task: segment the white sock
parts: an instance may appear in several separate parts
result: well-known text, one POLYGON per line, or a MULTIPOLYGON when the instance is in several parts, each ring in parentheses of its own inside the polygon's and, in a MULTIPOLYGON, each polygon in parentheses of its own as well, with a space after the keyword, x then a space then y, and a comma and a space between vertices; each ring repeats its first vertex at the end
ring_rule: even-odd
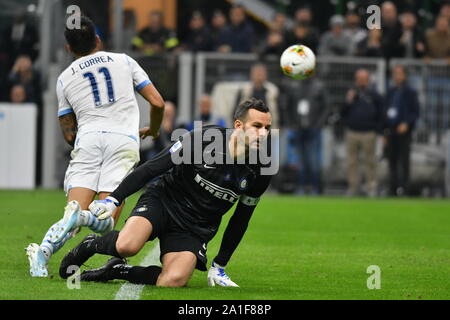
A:
POLYGON ((40 246, 41 249, 45 257, 47 262, 53 254, 57 252, 73 235, 71 233, 67 233, 66 236, 61 239, 61 241, 56 244, 55 244, 51 241, 53 237, 51 237, 54 232, 55 229, 59 229, 62 221, 62 218, 61 220, 52 225, 49 229, 44 237, 40 246))
MULTIPOLYGON (((99 219, 95 216, 88 210, 83 210, 78 216, 77 226, 86 226, 90 228, 94 232, 103 234, 108 232, 112 230, 114 226, 114 221, 112 217, 102 220, 99 219)), ((55 253, 70 239, 74 236, 72 232, 67 233, 61 240, 61 241, 56 244, 52 242, 52 235, 56 229, 60 229, 63 218, 50 227, 43 239, 40 247, 47 261, 49 260, 51 256, 55 253)))
POLYGON ((114 221, 112 217, 105 219, 101 220, 99 219, 88 210, 84 210, 79 214, 80 220, 80 225, 89 227, 91 230, 97 233, 102 233, 100 234, 106 233, 112 230, 114 226, 114 221))

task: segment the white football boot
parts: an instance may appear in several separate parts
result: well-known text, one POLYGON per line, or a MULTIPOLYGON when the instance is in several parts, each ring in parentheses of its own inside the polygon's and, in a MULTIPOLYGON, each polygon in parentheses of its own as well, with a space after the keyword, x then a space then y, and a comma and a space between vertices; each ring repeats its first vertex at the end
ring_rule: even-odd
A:
POLYGON ((78 225, 79 215, 81 211, 79 203, 75 200, 68 202, 65 208, 64 216, 60 224, 60 229, 56 230, 51 240, 55 244, 61 241, 66 235, 68 233, 75 230, 75 234, 77 233, 76 229, 81 226, 78 225))
POLYGON ((27 254, 30 265, 30 275, 33 277, 48 277, 47 262, 43 253, 39 245, 35 243, 30 243, 26 249, 25 248, 27 254))

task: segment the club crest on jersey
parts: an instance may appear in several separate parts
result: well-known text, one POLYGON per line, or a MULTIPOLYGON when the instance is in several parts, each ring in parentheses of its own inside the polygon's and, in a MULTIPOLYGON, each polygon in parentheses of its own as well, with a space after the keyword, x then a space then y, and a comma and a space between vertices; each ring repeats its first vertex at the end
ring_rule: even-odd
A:
POLYGON ((182 143, 179 141, 178 141, 170 148, 169 152, 170 150, 170 153, 173 153, 177 151, 182 147, 182 143))
POLYGON ((247 188, 248 182, 246 178, 244 178, 246 177, 242 178, 239 184, 239 188, 242 190, 245 190, 247 188))

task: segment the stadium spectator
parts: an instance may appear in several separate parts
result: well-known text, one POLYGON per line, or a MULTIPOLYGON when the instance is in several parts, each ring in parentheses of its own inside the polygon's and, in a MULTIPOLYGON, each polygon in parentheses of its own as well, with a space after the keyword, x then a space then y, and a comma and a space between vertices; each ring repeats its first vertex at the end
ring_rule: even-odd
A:
POLYGON ((400 20, 402 27, 402 32, 400 40, 400 45, 402 49, 402 53, 401 57, 408 58, 419 58, 423 56, 425 52, 425 47, 424 43, 423 36, 420 30, 417 26, 417 19, 414 13, 410 12, 406 12, 400 15, 400 20))
POLYGON ((177 128, 175 120, 176 120, 176 107, 174 103, 170 101, 165 101, 165 105, 163 119, 161 124, 160 133, 158 137, 154 141, 152 148, 148 152, 143 152, 144 156, 141 161, 142 163, 152 158, 163 150, 169 145, 174 142, 171 139, 171 135, 173 131, 177 128))
POLYGON ((407 73, 403 65, 397 65, 393 68, 392 75, 392 79, 394 84, 387 92, 384 111, 384 140, 389 166, 389 193, 393 196, 400 196, 408 194, 410 169, 411 135, 419 115, 419 104, 417 92, 407 84, 407 73))
POLYGON ((250 77, 250 81, 241 87, 237 95, 237 106, 241 102, 250 98, 254 98, 263 101, 264 103, 269 109, 272 116, 272 128, 279 128, 279 113, 278 108, 279 90, 276 85, 268 81, 268 74, 266 64, 258 63, 251 66, 250 77))
POLYGON ((305 6, 306 7, 301 7, 296 10, 294 16, 295 21, 298 23, 302 23, 310 25, 312 24, 312 13, 310 8, 305 6))
MULTIPOLYGON (((19 102, 27 102, 35 103, 37 107, 37 117, 36 122, 37 126, 36 139, 36 169, 36 182, 39 184, 41 180, 41 156, 43 148, 42 147, 43 139, 42 141, 43 129, 43 112, 41 82, 40 72, 35 69, 29 56, 25 55, 20 55, 16 60, 8 76, 6 88, 13 87, 11 93, 14 97, 14 101, 18 103, 17 95, 21 96, 14 87, 20 86, 19 91, 24 90, 23 101, 19 102)), ((13 100, 12 96, 9 97, 13 100)))
POLYGON ((364 69, 359 69, 355 74, 355 88, 351 88, 347 93, 344 106, 342 112, 342 116, 347 129, 345 137, 346 141, 348 173, 348 195, 353 196, 358 195, 360 191, 359 162, 359 155, 363 155, 362 163, 365 168, 365 174, 368 196, 373 197, 377 195, 376 150, 376 143, 377 133, 381 132, 383 111, 382 97, 374 89, 370 88, 370 74, 368 70, 364 69))
POLYGON ((210 31, 205 22, 205 19, 201 12, 195 11, 192 15, 189 24, 189 30, 185 40, 184 40, 180 46, 180 49, 194 52, 203 51, 211 51, 213 48, 213 40, 210 31))
POLYGON ((350 47, 351 39, 348 35, 344 33, 344 29, 343 29, 345 21, 342 15, 333 15, 330 20, 330 26, 331 30, 327 31, 321 36, 318 51, 320 55, 329 56, 345 56, 350 54, 351 45, 350 47))
POLYGON ((228 29, 227 19, 226 15, 220 10, 215 10, 211 19, 211 36, 213 40, 213 49, 216 51, 221 44, 224 43, 224 37, 226 33, 227 27, 228 29))
POLYGON ((286 14, 280 11, 277 11, 273 16, 270 26, 269 30, 276 30, 283 34, 282 35, 284 39, 288 39, 290 36, 291 31, 287 25, 287 18, 286 14))
POLYGON ((394 3, 390 1, 387 1, 382 4, 381 13, 381 17, 382 39, 381 39, 384 57, 389 60, 392 57, 402 57, 402 47, 400 43, 400 39, 402 35, 402 27, 400 23, 398 18, 397 9, 394 3))
POLYGON ((320 36, 320 33, 318 28, 314 26, 313 21, 313 15, 311 10, 309 7, 305 6, 306 7, 301 7, 296 10, 295 12, 294 19, 296 24, 300 24, 308 26, 311 34, 317 38, 321 37, 320 36))
POLYGON ((262 47, 260 50, 260 52, 262 56, 269 55, 275 55, 280 56, 286 48, 286 38, 284 37, 284 33, 279 30, 275 28, 271 28, 268 32, 266 37, 263 42, 262 47))
POLYGON ((289 41, 292 37, 292 31, 288 28, 287 23, 287 15, 280 11, 277 11, 273 16, 272 20, 268 29, 265 39, 263 39, 262 44, 260 51, 263 56, 272 54, 275 55, 281 55, 287 46, 289 41))
POLYGON ((9 66, 4 59, 1 58, 4 58, 0 56, 0 101, 8 101, 9 97, 8 85, 8 81, 7 79, 8 75, 7 70, 9 66))
POLYGON ((439 12, 439 16, 445 16, 450 23, 450 3, 448 0, 445 4, 444 2, 441 7, 439 12))
POLYGON ((135 11, 133 10, 127 9, 123 11, 123 28, 122 49, 126 51, 127 51, 131 50, 133 45, 131 40, 130 42, 130 38, 131 39, 133 40, 136 33, 136 18, 135 11))
POLYGON ((9 81, 10 85, 21 84, 25 88, 27 100, 29 102, 33 102, 41 106, 42 99, 40 81, 40 77, 37 71, 33 69, 32 61, 29 56, 22 55, 17 58, 11 71, 9 75, 9 81))
POLYGON ((299 180, 297 194, 303 194, 307 193, 315 195, 320 194, 322 190, 321 181, 322 159, 322 128, 325 124, 329 113, 328 95, 322 82, 316 76, 302 81, 290 81, 286 83, 285 91, 287 96, 288 116, 289 127, 293 129, 293 136, 289 144, 289 148, 297 149, 299 165, 299 180))
POLYGON ((200 97, 198 107, 199 105, 199 117, 197 118, 186 126, 186 129, 190 131, 194 129, 194 121, 202 121, 202 126, 211 125, 217 125, 222 127, 226 127, 226 123, 224 119, 213 114, 213 106, 210 95, 205 94, 200 97))
POLYGON ((254 41, 255 37, 254 30, 252 26, 246 19, 246 15, 244 7, 241 5, 234 5, 230 10, 229 16, 230 20, 230 24, 225 30, 218 44, 217 51, 225 53, 228 52, 239 52, 248 53, 253 51, 254 47, 254 41))
POLYGON ((346 14, 345 18, 345 22, 344 33, 351 39, 350 48, 350 55, 357 55, 357 45, 363 40, 367 37, 367 31, 361 27, 361 20, 359 16, 356 12, 351 11, 346 14))
POLYGON ((444 16, 439 16, 435 22, 435 27, 432 29, 427 31, 426 36, 426 45, 427 49, 426 54, 426 58, 437 59, 446 59, 450 62, 450 33, 449 20, 444 16))
POLYGON ((272 19, 271 24, 271 28, 274 28, 280 31, 284 31, 288 32, 287 22, 287 18, 286 14, 280 11, 276 11, 273 16, 272 19))
POLYGON ((10 91, 10 102, 13 103, 23 103, 27 102, 26 90, 25 90, 24 86, 20 84, 15 84, 17 85, 13 85, 10 91))
POLYGON ((134 48, 147 55, 151 55, 164 52, 170 50, 174 48, 178 45, 178 40, 174 31, 169 29, 164 26, 163 19, 163 14, 159 11, 152 11, 150 14, 150 18, 149 25, 140 31, 137 36, 134 37, 132 41, 134 48))
POLYGON ((7 55, 7 60, 9 65, 12 65, 13 63, 19 55, 26 55, 30 57, 33 62, 37 58, 39 50, 38 46, 39 44, 39 35, 36 27, 27 19, 27 15, 25 10, 21 9, 15 16, 12 24, 5 29, 1 38, 2 47, 0 51, 7 55))
POLYGON ((314 32, 310 25, 302 22, 298 22, 294 27, 291 36, 288 40, 288 45, 301 44, 305 45, 310 48, 313 52, 317 52, 318 42, 319 36, 316 34, 314 32))
POLYGON ((383 57, 383 50, 381 41, 382 35, 382 29, 371 29, 367 34, 366 38, 358 43, 356 51, 356 55, 360 56, 371 57, 383 57))

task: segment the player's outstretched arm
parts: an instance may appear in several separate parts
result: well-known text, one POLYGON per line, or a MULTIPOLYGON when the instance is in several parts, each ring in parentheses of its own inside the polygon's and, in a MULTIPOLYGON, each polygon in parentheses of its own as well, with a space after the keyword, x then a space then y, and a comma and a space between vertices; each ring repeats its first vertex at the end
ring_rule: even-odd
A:
POLYGON ((233 215, 230 219, 223 236, 219 252, 217 256, 213 260, 212 265, 208 273, 208 282, 209 286, 219 285, 222 286, 239 286, 233 282, 225 272, 225 267, 242 239, 247 229, 250 219, 255 208, 254 206, 249 206, 241 202, 239 202, 235 210, 233 215))
POLYGON ((158 91, 153 84, 148 84, 138 91, 148 102, 149 102, 151 106, 150 111, 150 126, 140 130, 140 137, 143 139, 148 136, 152 136, 154 138, 158 138, 160 126, 163 118, 164 108, 164 101, 162 97, 158 91))
POLYGON ((170 149, 173 146, 169 146, 162 151, 152 159, 147 161, 129 174, 107 198, 103 200, 95 200, 90 204, 89 209, 93 214, 101 219, 109 218, 117 207, 129 196, 138 191, 154 178, 166 172, 174 166, 171 156, 170 149))
POLYGON ((77 126, 77 122, 76 118, 75 113, 71 112, 71 113, 66 114, 59 117, 59 121, 65 141, 70 145, 73 146, 75 141, 78 127, 77 126))
POLYGON ((222 266, 226 266, 232 255, 242 239, 246 231, 253 212, 255 208, 254 206, 248 206, 239 201, 233 215, 230 219, 227 226, 223 236, 220 248, 218 255, 213 260, 218 264, 222 266))
POLYGON ((265 192, 271 180, 271 176, 259 176, 255 182, 254 187, 247 191, 247 195, 242 195, 232 216, 230 219, 223 236, 219 252, 213 260, 212 265, 208 273, 208 283, 211 287, 217 284, 221 286, 238 286, 229 277, 225 272, 225 267, 242 239, 247 229, 250 220, 261 195, 265 192))

